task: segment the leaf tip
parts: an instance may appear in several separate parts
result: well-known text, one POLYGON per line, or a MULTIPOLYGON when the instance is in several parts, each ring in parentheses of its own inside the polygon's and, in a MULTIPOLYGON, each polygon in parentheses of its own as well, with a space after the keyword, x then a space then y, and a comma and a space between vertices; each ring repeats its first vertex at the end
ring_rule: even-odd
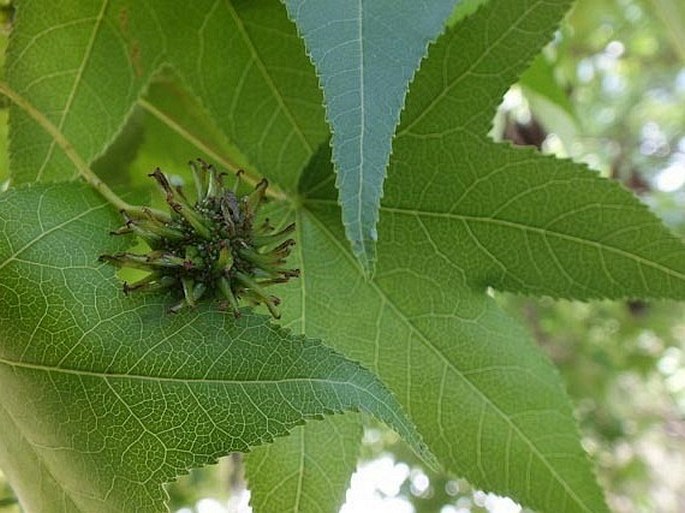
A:
POLYGON ((360 266, 364 276, 367 281, 371 281, 373 278, 375 273, 376 255, 376 240, 368 238, 360 240, 360 239, 349 238, 352 248, 353 253, 357 260, 360 266))

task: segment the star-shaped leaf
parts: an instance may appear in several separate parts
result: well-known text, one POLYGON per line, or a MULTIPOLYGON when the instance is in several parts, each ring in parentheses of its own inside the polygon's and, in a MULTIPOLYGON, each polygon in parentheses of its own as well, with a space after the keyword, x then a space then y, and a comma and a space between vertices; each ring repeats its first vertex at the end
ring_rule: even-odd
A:
MULTIPOLYGON (((270 203, 276 219, 297 224, 297 249, 291 257, 302 278, 283 287, 283 322, 295 331, 319 338, 374 371, 394 392, 444 466, 485 489, 508 495, 539 511, 600 512, 607 510, 581 447, 570 407, 556 372, 522 329, 496 307, 486 288, 580 299, 632 296, 685 298, 685 248, 628 192, 579 165, 492 142, 487 136, 497 104, 554 31, 571 2, 566 0, 494 0, 456 25, 432 47, 412 84, 393 146, 379 220, 376 276, 369 281, 350 248, 341 212, 316 76, 283 6, 276 2, 199 2, 184 5, 184 15, 131 2, 102 2, 90 13, 73 0, 51 11, 51 21, 20 10, 10 53, 9 81, 60 128, 87 161, 104 151, 136 100, 148 71, 168 62, 192 98, 193 114, 175 112, 184 102, 165 102, 153 93, 138 104, 156 121, 155 141, 145 140, 139 149, 145 161, 163 160, 177 140, 247 168, 250 179, 266 176, 282 188, 270 203), (76 71, 60 73, 42 67, 59 46, 65 46, 76 71), (84 106, 110 97, 109 116, 89 116, 84 106), (217 148, 204 142, 204 127, 221 130, 226 139, 217 148), (96 65, 110 52, 128 55, 106 67, 96 65)), ((55 228, 54 237, 71 237, 67 263, 50 260, 49 246, 36 245, 44 254, 40 269, 18 261, 0 270, 6 304, 39 305, 46 299, 65 302, 75 273, 91 278, 77 280, 80 299, 72 308, 39 316, 12 307, 1 312, 37 340, 43 339, 41 359, 88 354, 59 345, 87 332, 93 341, 120 333, 95 314, 125 301, 114 293, 89 310, 98 287, 113 287, 113 278, 78 259, 91 243, 67 226, 55 228), (72 321, 72 331, 44 332, 41 326, 72 321), (21 264, 40 274, 6 273, 21 264)), ((335 510, 347 481, 357 428, 352 420, 338 431, 304 425, 294 437, 257 451, 247 461, 258 513, 288 509, 317 512, 335 510), (275 500, 268 487, 289 491, 285 501, 275 500), (336 459, 325 457, 333 445, 347 456, 336 459), (325 463, 330 470, 325 479, 311 467, 325 463)), ((12 171, 15 182, 72 177, 74 173, 53 142, 17 109, 12 113, 12 171)), ((52 419, 70 418, 71 409, 56 416, 48 409, 69 396, 52 380, 40 400, 11 399, 0 410, 0 422, 11 425, 10 413, 35 402, 40 447, 69 451, 63 437, 72 424, 53 434, 52 419)), ((219 430, 198 432, 206 447, 156 479, 155 487, 187 466, 206 463, 221 452, 234 449, 219 430)), ((13 429, 0 445, 0 456, 24 474, 45 455, 30 452, 21 430, 13 429)), ((171 320, 169 330, 193 330, 209 340, 227 328, 224 320, 203 307, 183 320, 171 320), (207 321, 212 331, 197 328, 196 317, 207 321)), ((141 359, 154 339, 136 334, 141 346, 124 345, 107 360, 123 369, 141 359)), ((170 337, 190 359, 179 362, 168 356, 164 368, 169 373, 208 356, 178 335, 170 337)), ((57 483, 46 474, 38 496, 59 505, 71 483, 57 483)), ((41 231, 46 217, 27 214, 21 227, 10 222, 1 227, 15 238, 28 226, 41 231)), ((237 349, 250 361, 274 357, 244 333, 251 343, 237 349)), ((70 459, 69 468, 87 475, 88 459, 101 456, 91 449, 70 459)), ((86 429, 119 420, 78 409, 86 429)), ((168 453, 152 443, 134 462, 160 461, 168 453)), ((161 297, 140 300, 136 312, 160 311, 161 297)), ((282 344, 295 338, 250 316, 259 329, 282 334, 282 344)), ((101 444, 89 431, 68 441, 101 444)), ((154 399, 134 404, 140 412, 153 411, 154 399)), ((104 486, 95 472, 90 472, 94 489, 104 486)), ((366 184, 381 197, 378 180, 366 184)), ((88 209, 74 204, 73 216, 88 209)), ((240 406, 251 410, 251 395, 240 406)), ((321 413, 307 409, 299 418, 321 413)), ((216 401, 219 409, 236 402, 216 401)), ((163 315, 148 321, 157 327, 163 315)))
POLYGON ((543 511, 606 511, 605 505, 580 448, 568 402, 553 370, 523 332, 504 316, 484 294, 487 285, 513 291, 579 298, 641 296, 684 298, 685 248, 638 202, 617 184, 601 179, 583 167, 491 142, 486 136, 499 98, 554 27, 569 3, 511 2, 494 2, 454 29, 434 46, 415 80, 394 147, 379 228, 378 265, 375 279, 367 284, 346 252, 336 206, 332 175, 321 172, 329 158, 323 154, 314 159, 300 186, 305 208, 298 215, 303 247, 304 288, 293 295, 303 296, 309 332, 324 336, 343 351, 367 363, 395 390, 444 464, 478 486, 509 495, 543 511), (332 305, 344 305, 332 322, 332 305), (337 270, 334 277, 324 271, 332 265, 337 270))
POLYGON ((392 395, 373 374, 316 341, 295 335, 246 310, 238 320, 210 305, 179 316, 167 314, 164 298, 150 296, 137 300, 124 296, 111 268, 97 261, 99 253, 123 248, 107 231, 119 222, 108 205, 84 185, 62 184, 15 189, 0 196, 0 357, 0 382, 4 391, 0 411, 0 463, 28 512, 160 511, 164 508, 162 484, 195 466, 208 464, 231 451, 245 451, 284 435, 305 420, 347 410, 370 411, 410 438, 415 437, 417 450, 422 450, 418 436, 392 395))

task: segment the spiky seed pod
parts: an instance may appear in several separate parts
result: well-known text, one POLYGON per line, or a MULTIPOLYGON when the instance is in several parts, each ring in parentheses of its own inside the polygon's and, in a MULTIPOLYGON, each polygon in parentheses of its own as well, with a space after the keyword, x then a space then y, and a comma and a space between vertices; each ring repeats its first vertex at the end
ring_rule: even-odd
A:
POLYGON ((255 221, 269 183, 265 180, 260 181, 247 196, 238 196, 237 192, 241 171, 237 173, 235 185, 230 189, 224 187, 222 174, 201 159, 190 162, 198 199, 192 205, 179 187, 172 186, 167 177, 159 168, 149 175, 157 182, 163 192, 170 211, 168 215, 143 208, 133 212, 122 211, 125 225, 111 233, 115 235, 134 234, 143 239, 152 249, 148 254, 121 253, 101 256, 100 260, 119 267, 130 267, 151 272, 134 284, 124 283, 125 294, 142 291, 175 291, 181 299, 168 310, 175 313, 187 307, 195 307, 200 300, 219 298, 221 307, 238 315, 240 300, 252 304, 264 304, 275 318, 281 317, 278 308, 281 299, 268 293, 265 288, 299 276, 299 270, 286 268, 286 260, 295 242, 291 237, 296 225, 291 224, 277 232, 267 219, 257 226, 255 221))

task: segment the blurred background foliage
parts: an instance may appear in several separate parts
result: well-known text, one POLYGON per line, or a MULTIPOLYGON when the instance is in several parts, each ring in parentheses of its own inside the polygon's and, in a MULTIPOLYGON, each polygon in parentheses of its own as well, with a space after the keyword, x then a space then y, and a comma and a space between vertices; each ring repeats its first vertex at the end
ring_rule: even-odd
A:
MULTIPOLYGON (((677 233, 685 237, 685 3, 681 0, 579 0, 552 42, 506 96, 493 124, 492 137, 586 163, 603 176, 618 180, 641 197, 677 233)), ((585 447, 594 459, 610 505, 616 513, 685 512, 685 305, 671 302, 563 302, 495 294, 504 309, 528 324, 529 331, 558 367, 575 404, 585 447)), ((242 156, 201 113, 194 100, 168 72, 152 85, 113 147, 92 166, 117 189, 147 191, 146 174, 157 165, 185 179, 183 162, 198 154, 221 165, 231 158, 234 164, 244 165, 242 156), (163 121, 164 117, 195 129, 182 137, 163 121)), ((523 510, 512 501, 475 490, 455 476, 425 471, 395 434, 377 425, 367 426, 361 457, 343 512, 455 513, 482 512, 515 513, 523 510)), ((241 511, 246 507, 239 456, 233 455, 216 466, 195 470, 168 487, 172 511, 194 512, 241 511)), ((7 185, 7 102, 0 98, 0 190, 7 185)), ((4 55, 13 12, 10 0, 0 0, 0 55, 4 55)), ((20 511, 0 473, 0 513, 20 511)), ((487 0, 464 0, 456 9, 453 22, 487 0)))

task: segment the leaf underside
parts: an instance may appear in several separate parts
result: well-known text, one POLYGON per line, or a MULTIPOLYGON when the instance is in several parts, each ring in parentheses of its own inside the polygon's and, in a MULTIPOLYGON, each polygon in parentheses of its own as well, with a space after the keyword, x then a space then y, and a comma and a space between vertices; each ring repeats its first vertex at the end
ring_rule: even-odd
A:
POLYGON ((372 273, 375 259, 376 227, 384 178, 391 150, 391 142, 410 82, 428 46, 442 31, 457 0, 439 0, 426 4, 409 0, 386 0, 343 2, 336 0, 309 2, 301 0, 284 0, 291 18, 296 23, 317 71, 324 95, 327 115, 332 134, 333 160, 335 164, 343 222, 353 250, 366 272, 372 273))
POLYGON ((377 277, 368 284, 346 251, 342 229, 338 224, 333 175, 324 173, 329 156, 317 155, 300 183, 305 207, 297 215, 302 247, 303 286, 285 304, 305 298, 290 314, 295 320, 306 314, 308 330, 370 366, 391 386, 445 465, 482 488, 511 496, 542 511, 607 511, 581 447, 568 403, 554 371, 519 328, 503 315, 484 295, 486 285, 517 292, 579 298, 641 296, 682 298, 685 291, 682 275, 685 249, 644 206, 622 188, 577 165, 491 142, 486 135, 499 98, 549 36, 570 2, 509 2, 503 12, 502 2, 493 2, 435 43, 413 84, 394 147, 381 214, 377 277), (325 270, 334 266, 335 277, 325 270))
MULTIPOLYGON (((458 24, 432 46, 411 87, 392 148, 380 216, 375 279, 369 281, 350 248, 343 190, 336 190, 320 91, 302 43, 280 2, 194 2, 177 11, 123 0, 97 3, 69 0, 45 13, 21 3, 8 55, 8 81, 59 127, 87 161, 102 153, 117 133, 151 75, 167 63, 193 100, 193 115, 175 115, 152 90, 143 106, 167 135, 142 141, 137 164, 164 160, 181 147, 203 148, 203 129, 190 125, 196 117, 224 132, 226 158, 279 185, 291 202, 273 203, 274 218, 297 222, 297 249, 291 259, 303 276, 283 288, 283 324, 327 343, 375 371, 408 411, 443 465, 484 489, 504 494, 540 511, 599 512, 607 510, 580 444, 570 407, 555 371, 519 326, 503 314, 485 294, 486 286, 512 292, 570 298, 685 297, 685 249, 644 206, 623 189, 578 165, 491 142, 486 136, 500 98, 550 38, 571 0, 494 0, 458 24)), ((228 451, 245 449, 284 433, 307 417, 344 407, 325 408, 326 387, 306 390, 320 398, 289 411, 274 390, 247 393, 221 380, 200 391, 188 385, 184 369, 244 373, 243 389, 261 375, 245 362, 275 362, 279 350, 307 376, 327 369, 297 359, 307 351, 352 365, 320 345, 267 325, 261 317, 246 315, 237 331, 209 307, 171 319, 162 314, 164 298, 123 299, 112 277, 94 259, 117 243, 97 230, 119 223, 95 197, 86 193, 47 212, 44 200, 0 212, 0 229, 5 241, 26 241, 46 231, 33 245, 13 242, 2 250, 19 256, 0 265, 0 326, 3 394, 0 421, 8 430, 0 443, 0 458, 23 501, 38 511, 103 511, 102 492, 124 511, 162 503, 161 483, 192 466, 205 464, 228 451), (130 369, 174 376, 170 381, 128 379, 130 369), (272 403, 280 422, 255 412, 255 397, 272 403), (224 424, 232 418, 249 419, 252 436, 224 424), (133 474, 115 480, 110 476, 116 464, 133 474), (220 355, 238 367, 207 363, 220 355), (212 420, 198 405, 222 415, 212 420), (62 227, 57 220, 83 215, 62 227), (149 333, 161 329, 164 342, 149 333), (84 365, 98 374, 83 374, 84 365)), ((310 423, 247 458, 247 474, 254 480, 256 513, 288 510, 329 511, 339 502, 353 464, 355 416, 334 416, 326 424, 310 423), (326 458, 329 447, 337 447, 346 457, 326 458), (283 500, 265 489, 271 485, 283 491, 283 500), (327 479, 310 468, 326 464, 327 479), (325 488, 328 501, 314 505, 325 488)), ((13 182, 70 179, 75 171, 52 142, 25 114, 13 109, 11 150, 13 182)), ((389 82, 391 99, 377 122, 392 136, 408 82, 428 42, 440 29, 418 46, 414 39, 413 65, 389 82)), ((379 171, 364 186, 375 200, 358 206, 372 222, 357 232, 373 233, 389 148, 383 138, 379 171)), ((323 84, 330 123, 334 126, 326 74, 292 3, 286 5, 304 37, 323 84)), ((38 188, 3 195, 3 205, 15 204, 19 195, 37 195, 38 188)), ((359 78, 359 59, 352 56, 352 73, 359 78)), ((258 371, 279 370, 281 360, 258 371)), ((360 134, 365 126, 345 121, 360 134)))
MULTIPOLYGON (((302 43, 279 1, 254 3, 246 0, 220 2, 201 0, 170 9, 166 3, 143 3, 132 0, 65 0, 56 8, 44 9, 24 3, 18 7, 16 25, 11 35, 7 58, 7 79, 12 88, 27 99, 56 125, 86 161, 91 161, 109 145, 118 133, 150 78, 165 66, 171 66, 201 102, 207 114, 248 159, 247 165, 286 190, 295 191, 300 172, 319 144, 329 137, 323 114, 322 97, 302 43)), ((22 111, 12 106, 10 151, 13 183, 66 180, 77 176, 73 166, 44 131, 22 111)))
POLYGON ((246 475, 251 495, 250 503, 255 512, 331 513, 339 510, 352 473, 356 467, 358 450, 362 433, 359 415, 329 416, 321 422, 311 423, 295 428, 289 437, 276 439, 272 444, 260 446, 245 457, 246 475))
POLYGON ((285 434, 305 420, 346 410, 369 411, 385 420, 422 450, 418 435, 401 413, 401 407, 374 375, 314 340, 298 337, 245 309, 239 321, 210 304, 180 315, 167 315, 169 297, 150 295, 138 299, 125 297, 111 267, 98 262, 98 254, 120 250, 124 242, 107 234, 120 221, 95 193, 84 186, 70 184, 14 189, 0 196, 0 381, 4 393, 0 416, 3 422, 0 455, 2 466, 28 511, 53 512, 132 511, 159 511, 164 509, 162 484, 193 467, 210 463, 231 451, 245 451, 285 434), (35 463, 46 484, 35 487, 35 472, 26 462, 35 463))
MULTIPOLYGON (((333 176, 329 166, 329 175, 311 181, 320 187, 305 200, 305 208, 298 218, 305 271, 304 290, 291 291, 293 296, 304 294, 310 334, 323 337, 334 347, 369 366, 389 385, 416 423, 430 447, 447 468, 482 488, 512 497, 541 511, 590 512, 607 511, 580 443, 570 407, 556 371, 520 327, 500 311, 492 299, 467 284, 464 272, 449 257, 459 250, 459 242, 449 237, 449 227, 428 225, 418 216, 408 216, 381 209, 380 227, 385 235, 379 240, 377 272, 372 282, 367 281, 347 248, 332 187, 333 176), (449 247, 436 247, 437 237, 449 240, 449 247), (343 305, 332 319, 331 305, 343 305), (324 272, 331 264, 337 270, 334 275, 324 272)), ((284 304, 289 304, 291 296, 284 296, 284 304)))

